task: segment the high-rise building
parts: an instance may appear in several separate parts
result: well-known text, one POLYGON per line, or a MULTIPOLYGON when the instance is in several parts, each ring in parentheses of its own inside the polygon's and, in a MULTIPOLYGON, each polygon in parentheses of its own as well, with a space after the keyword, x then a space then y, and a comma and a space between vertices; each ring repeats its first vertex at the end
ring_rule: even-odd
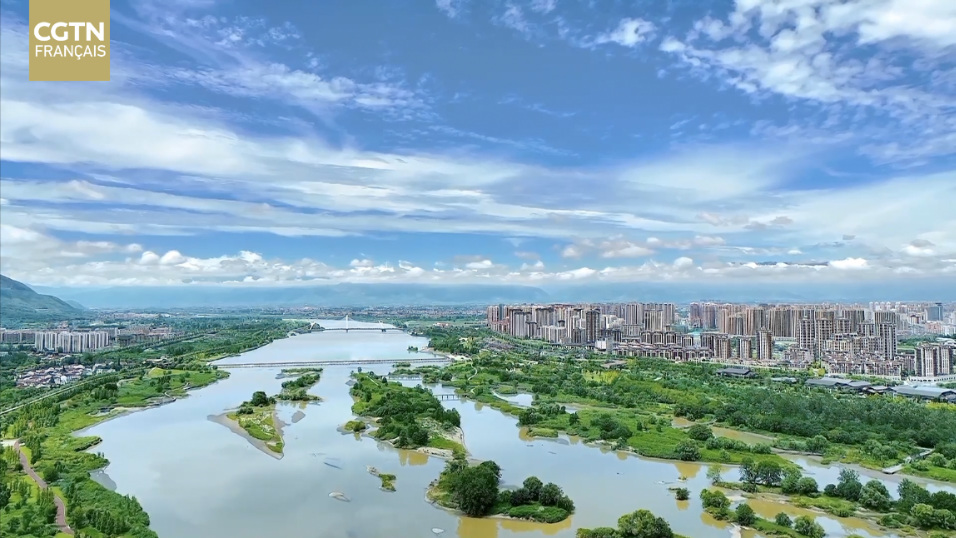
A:
POLYGON ((806 350, 810 350, 814 349, 816 340, 815 335, 815 320, 812 318, 804 318, 799 320, 797 339, 800 348, 806 350))
POLYGON ((881 323, 877 325, 877 329, 879 341, 879 351, 885 360, 890 360, 895 359, 897 352, 897 336, 895 320, 891 323, 881 323))
POLYGON ((942 303, 936 303, 927 308, 927 321, 942 321, 944 318, 944 311, 942 303))
POLYGON ((773 357, 773 333, 769 330, 763 330, 758 333, 757 337, 758 359, 761 361, 770 361, 773 357))
POLYGON ((745 336, 738 339, 738 357, 742 360, 751 360, 753 357, 753 338, 749 336, 745 336))
POLYGON ((586 341, 589 343, 594 342, 597 340, 600 333, 602 316, 599 310, 595 309, 590 309, 585 312, 585 319, 586 341))

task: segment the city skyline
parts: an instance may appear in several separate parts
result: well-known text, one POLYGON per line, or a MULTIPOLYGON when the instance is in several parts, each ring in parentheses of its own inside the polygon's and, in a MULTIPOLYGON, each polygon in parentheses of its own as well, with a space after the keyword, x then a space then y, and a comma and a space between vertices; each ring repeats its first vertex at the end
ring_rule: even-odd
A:
MULTIPOLYGON (((602 352, 612 356, 657 357, 679 362, 707 362, 764 368, 781 368, 804 371, 818 365, 828 374, 869 376, 900 380, 907 376, 910 380, 934 383, 956 381, 956 340, 934 338, 940 336, 956 336, 956 310, 939 303, 872 302, 868 304, 763 304, 759 305, 695 302, 682 309, 673 303, 633 303, 612 303, 508 305, 502 304, 487 306, 485 319, 490 330, 520 339, 544 340, 554 346, 602 352), (901 337, 922 338, 914 346, 900 347, 901 337)), ((627 365, 621 361, 611 361, 604 367, 615 368, 627 365)))
POLYGON ((955 14, 952 1, 925 1, 900 9, 895 2, 809 0, 794 2, 672 2, 648 6, 588 5, 558 0, 483 2, 447 0, 366 8, 356 3, 300 4, 112 1, 112 81, 107 83, 27 82, 27 2, 2 3, 1 269, 5 275, 39 286, 235 285, 269 287, 349 282, 502 283, 540 285, 652 282, 823 286, 859 282, 897 287, 915 281, 951 288, 956 269, 956 224, 951 207, 955 186, 951 70, 955 14))

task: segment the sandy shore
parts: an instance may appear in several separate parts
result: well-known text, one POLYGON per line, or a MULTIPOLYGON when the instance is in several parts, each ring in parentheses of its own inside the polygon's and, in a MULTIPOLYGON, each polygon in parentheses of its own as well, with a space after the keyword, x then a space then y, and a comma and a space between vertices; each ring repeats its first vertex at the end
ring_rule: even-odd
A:
MULTIPOLYGON (((254 438, 239 425, 238 422, 228 417, 228 411, 218 415, 208 415, 208 420, 224 426, 234 433, 246 439, 249 443, 262 452, 278 460, 283 458, 283 454, 275 452, 268 447, 264 441, 254 438)), ((280 433, 281 438, 281 422, 276 420, 280 433)))

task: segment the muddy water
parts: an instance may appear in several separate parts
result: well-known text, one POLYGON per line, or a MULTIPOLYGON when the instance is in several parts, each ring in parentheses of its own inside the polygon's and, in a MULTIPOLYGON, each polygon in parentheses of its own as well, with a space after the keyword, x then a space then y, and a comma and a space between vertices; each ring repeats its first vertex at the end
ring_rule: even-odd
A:
MULTIPOLYGON (((105 473, 121 493, 135 495, 149 512, 154 528, 162 538, 301 536, 380 538, 433 536, 432 528, 444 529, 443 537, 476 538, 544 537, 572 538, 579 527, 614 526, 620 515, 643 507, 668 520, 676 532, 696 538, 731 537, 730 527, 707 516, 700 507, 699 491, 707 486, 705 466, 691 463, 650 460, 589 446, 574 437, 546 440, 526 437, 514 418, 474 402, 445 402, 460 412, 467 446, 474 458, 495 460, 502 467, 504 484, 515 485, 531 474, 562 486, 578 507, 571 519, 552 525, 496 519, 463 518, 430 505, 424 500, 425 489, 444 467, 444 461, 413 451, 399 451, 367 437, 338 433, 337 428, 351 418, 347 381, 353 367, 329 366, 312 392, 324 400, 301 409, 294 406, 280 407, 280 417, 285 423, 285 456, 280 461, 266 456, 230 430, 205 419, 248 399, 254 390, 279 391, 276 369, 236 369, 229 379, 194 393, 188 399, 97 425, 89 432, 104 438, 97 449, 112 461, 105 473), (366 472, 366 465, 396 475, 396 493, 380 492, 380 481, 366 472), (677 502, 668 487, 690 488, 691 501, 677 502), (329 498, 330 492, 342 492, 351 502, 329 498)), ((321 332, 282 340, 230 360, 244 362, 406 358, 408 345, 424 347, 425 341, 404 334, 321 332)), ((816 518, 836 538, 856 532, 866 537, 882 536, 860 521, 821 517, 816 518)), ((755 509, 770 516, 789 509, 770 503, 755 509)), ((366 367, 380 374, 388 373, 388 364, 366 367)), ((729 470, 724 477, 734 479, 734 471, 729 470)), ((436 392, 451 391, 437 386, 436 392)))
MULTIPOLYGON (((772 444, 773 437, 742 431, 713 426, 711 428, 715 436, 720 437, 724 437, 736 440, 750 444, 772 444)), ((672 424, 676 427, 682 428, 691 426, 695 423, 682 417, 676 417, 672 420, 672 424)))

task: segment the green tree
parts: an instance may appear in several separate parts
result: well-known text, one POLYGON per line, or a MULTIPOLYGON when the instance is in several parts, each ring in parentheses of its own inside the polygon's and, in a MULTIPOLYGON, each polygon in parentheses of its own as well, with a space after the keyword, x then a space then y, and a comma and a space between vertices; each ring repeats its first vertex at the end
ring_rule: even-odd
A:
POLYGON ((775 516, 774 521, 776 524, 787 528, 791 527, 793 523, 789 515, 783 512, 780 512, 775 516))
POLYGON ((0 510, 4 509, 9 503, 11 495, 11 491, 9 487, 4 482, 0 481, 0 510))
POLYGON ((256 406, 263 406, 267 405, 271 402, 268 397, 264 391, 255 391, 252 396, 250 401, 251 405, 256 406))
POLYGON ((803 477, 798 481, 797 486, 797 492, 803 495, 816 495, 818 492, 818 485, 815 479, 808 477, 803 477))
POLYGON ((735 510, 735 518, 737 523, 744 526, 752 525, 757 520, 757 516, 753 509, 746 503, 740 503, 735 510))
POLYGON ((829 442, 826 437, 821 435, 817 435, 807 441, 806 444, 807 451, 818 454, 824 454, 829 446, 829 442))
POLYGON ((523 487, 527 492, 532 502, 538 502, 543 484, 537 477, 532 476, 525 479, 523 483, 523 487))
POLYGON ((673 538, 673 533, 668 523, 660 517, 656 517, 653 513, 647 510, 643 509, 621 516, 618 521, 619 532, 625 538, 673 538))
POLYGON ((915 504, 910 511, 916 525, 922 528, 933 528, 937 523, 934 510, 930 505, 924 504, 915 504))
POLYGON ((579 417, 577 413, 575 412, 576 413, 571 413, 569 417, 569 425, 574 426, 578 424, 579 422, 579 417))
POLYGON ((757 463, 755 471, 759 482, 767 486, 776 486, 780 484, 782 472, 782 468, 780 464, 774 461, 765 460, 757 463))
POLYGON ((692 439, 703 442, 714 436, 712 430, 709 426, 702 424, 693 424, 687 431, 688 436, 692 439))
POLYGON ((498 485, 499 479, 489 467, 474 466, 463 469, 455 482, 455 487, 453 494, 456 504, 467 515, 473 517, 479 517, 487 515, 491 510, 498 498, 498 485))
POLYGON ((686 488, 681 487, 675 490, 675 496, 677 500, 684 501, 690 499, 690 491, 686 488))
POLYGON ((859 500, 861 490, 863 486, 859 479, 859 473, 853 469, 843 468, 840 473, 838 483, 835 489, 836 495, 842 498, 853 501, 859 500))
POLYGON ((825 530, 811 518, 807 516, 798 516, 794 522, 793 529, 798 533, 809 538, 823 538, 825 535, 825 530))
POLYGON ((892 504, 892 500, 887 489, 884 484, 876 480, 869 480, 862 488, 860 492, 859 499, 860 504, 869 509, 884 512, 889 511, 892 504))
POLYGON ((539 494, 538 501, 541 505, 548 506, 557 506, 564 494, 563 489, 553 483, 548 483, 541 487, 539 494))
POLYGON ((791 494, 795 494, 799 492, 799 483, 802 475, 799 469, 788 469, 784 474, 783 478, 780 485, 782 493, 790 495, 791 494))
POLYGON ((679 442, 675 449, 675 454, 677 458, 683 461, 696 461, 700 459, 700 452, 696 443, 692 439, 679 442))

